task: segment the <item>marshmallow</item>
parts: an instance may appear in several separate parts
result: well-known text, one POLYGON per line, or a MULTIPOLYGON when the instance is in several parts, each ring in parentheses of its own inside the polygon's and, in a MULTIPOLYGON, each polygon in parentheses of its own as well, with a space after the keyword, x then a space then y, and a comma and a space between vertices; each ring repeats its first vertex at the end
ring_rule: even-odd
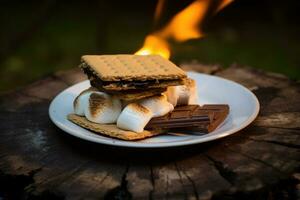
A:
POLYGON ((197 94, 195 81, 191 79, 188 79, 185 84, 186 85, 172 86, 168 87, 166 92, 164 93, 167 97, 167 99, 174 107, 178 105, 182 105, 197 104, 197 94))
POLYGON ((121 129, 133 131, 138 133, 143 131, 145 126, 149 122, 153 115, 152 111, 145 107, 139 104, 135 103, 131 103, 126 106, 121 113, 117 121, 117 127, 121 128, 121 129))
POLYGON ((147 123, 151 120, 152 117, 157 117, 162 116, 166 114, 174 109, 173 105, 167 101, 167 97, 164 95, 158 95, 160 96, 155 96, 143 99, 139 101, 134 103, 130 103, 124 108, 119 117, 117 121, 117 127, 121 128, 122 129, 128 130, 136 132, 142 132, 147 123))
POLYGON ((104 124, 111 123, 115 123, 121 112, 122 107, 121 102, 120 100, 105 93, 101 92, 97 91, 99 92, 92 92, 88 94, 88 102, 85 107, 84 112, 86 118, 90 121, 97 123, 104 124))
POLYGON ((162 116, 170 112, 174 109, 174 106, 172 104, 167 101, 167 97, 164 95, 158 95, 160 96, 155 96, 147 98, 144 99, 139 102, 139 104, 147 108, 152 111, 153 115, 152 117, 157 117, 162 116))
POLYGON ((196 94, 195 83, 193 87, 188 87, 191 85, 173 86, 169 87, 165 94, 142 99, 136 102, 129 101, 127 102, 123 101, 123 105, 124 109, 122 111, 122 104, 120 100, 105 93, 98 91, 94 87, 84 91, 74 100, 74 110, 77 115, 85 116, 90 121, 97 123, 113 123, 117 122, 117 127, 126 130, 137 132, 142 132, 147 123, 154 117, 160 117, 172 111, 176 105, 186 105, 194 101, 197 95, 196 94))
POLYGON ((122 104, 122 108, 124 108, 128 105, 132 103, 136 103, 138 101, 134 100, 121 100, 122 104))
POLYGON ((89 95, 91 92, 96 91, 96 89, 92 87, 89 88, 81 92, 75 99, 73 103, 74 110, 75 114, 82 116, 84 116, 84 110, 88 103, 89 95))
POLYGON ((198 99, 197 90, 196 83, 195 81, 191 79, 191 80, 188 85, 189 85, 190 93, 190 95, 188 103, 189 105, 192 104, 198 104, 198 99))

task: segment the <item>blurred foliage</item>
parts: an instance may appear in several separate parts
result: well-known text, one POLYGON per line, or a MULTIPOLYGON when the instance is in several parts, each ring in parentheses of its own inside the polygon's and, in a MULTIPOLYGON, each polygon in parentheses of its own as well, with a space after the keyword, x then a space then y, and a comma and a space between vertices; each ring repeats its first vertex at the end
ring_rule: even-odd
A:
MULTIPOLYGON (((149 1, 132 4, 122 2, 104 1, 92 1, 87 4, 83 1, 72 3, 61 1, 46 1, 38 3, 29 1, 25 3, 4 1, 0 7, 2 29, 0 33, 0 43, 2 47, 0 51, 0 92, 22 86, 56 71, 77 67, 80 61, 80 56, 86 54, 104 54, 133 53, 141 47, 144 38, 152 29, 152 16, 156 1, 149 1)), ((202 63, 211 64, 217 64, 226 67, 234 63, 245 65, 285 74, 294 79, 300 79, 299 25, 295 22, 299 19, 289 12, 297 9, 292 6, 282 8, 274 7, 269 8, 267 3, 261 5, 258 0, 253 3, 238 0, 225 10, 210 20, 206 27, 206 37, 198 40, 194 40, 179 44, 172 42, 172 55, 171 60, 178 63, 195 59, 202 63), (269 9, 264 11, 265 7, 269 9)))

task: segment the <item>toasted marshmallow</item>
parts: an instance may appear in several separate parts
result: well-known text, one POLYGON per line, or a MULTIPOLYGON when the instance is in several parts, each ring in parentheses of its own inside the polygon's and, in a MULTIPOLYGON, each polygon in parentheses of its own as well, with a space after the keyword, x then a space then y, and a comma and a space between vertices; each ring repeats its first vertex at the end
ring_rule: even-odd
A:
POLYGON ((185 84, 186 85, 172 86, 168 87, 167 91, 164 93, 167 97, 167 99, 174 107, 180 105, 196 104, 197 103, 197 99, 196 86, 195 81, 191 79, 188 79, 185 84))
POLYGON ((89 97, 89 94, 94 91, 96 91, 96 89, 92 87, 89 88, 81 92, 75 99, 73 103, 74 110, 75 114, 82 116, 84 116, 84 110, 87 106, 89 97))
POLYGON ((163 93, 167 97, 167 101, 173 105, 175 107, 177 104, 178 95, 177 90, 177 86, 169 86, 167 89, 167 91, 163 93))
POLYGON ((180 85, 182 86, 178 86, 177 85, 176 90, 178 96, 176 105, 188 105, 189 100, 191 93, 190 95, 190 91, 189 88, 185 85, 180 85))
POLYGON ((122 129, 128 130, 136 132, 142 132, 147 123, 149 122, 152 117, 157 117, 162 116, 170 112, 174 109, 173 105, 167 101, 167 97, 164 95, 157 95, 159 96, 148 97, 150 98, 145 98, 137 102, 127 104, 121 113, 117 121, 117 127, 121 128, 122 129))
POLYGON ((189 79, 192 81, 189 81, 188 86, 190 91, 190 95, 189 99, 188 104, 198 104, 198 100, 197 89, 196 83, 193 79, 189 79))
POLYGON ((121 113, 117 121, 117 127, 121 128, 121 129, 133 131, 138 133, 143 131, 145 126, 149 122, 153 115, 152 111, 145 107, 139 104, 135 103, 131 103, 126 106, 121 113))
POLYGON ((130 101, 125 100, 121 100, 122 104, 122 107, 123 109, 128 105, 132 103, 136 103, 138 101, 134 100, 130 100, 130 101))
POLYGON ((90 121, 97 123, 104 124, 111 123, 115 123, 121 112, 122 107, 121 102, 120 100, 105 93, 97 91, 96 93, 95 91, 88 94, 88 103, 84 104, 86 105, 84 111, 85 117, 90 121))
POLYGON ((155 96, 147 98, 146 98, 140 101, 139 104, 143 106, 152 111, 153 115, 152 117, 157 117, 162 116, 170 112, 174 109, 174 106, 170 103, 167 101, 167 97, 164 95, 157 95, 159 96, 155 96))

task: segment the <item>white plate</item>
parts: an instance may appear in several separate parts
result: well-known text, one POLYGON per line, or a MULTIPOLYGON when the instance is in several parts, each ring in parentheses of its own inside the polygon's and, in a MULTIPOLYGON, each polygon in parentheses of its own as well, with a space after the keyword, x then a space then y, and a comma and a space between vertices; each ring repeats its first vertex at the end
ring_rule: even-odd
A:
POLYGON ((232 81, 217 77, 193 72, 189 72, 187 75, 196 81, 197 85, 199 104, 229 104, 230 108, 230 112, 224 123, 214 131, 208 134, 204 134, 198 133, 181 135, 167 134, 154 137, 138 141, 124 141, 96 134, 77 125, 67 120, 67 115, 73 112, 73 100, 80 92, 90 86, 89 81, 83 81, 68 88, 56 96, 51 103, 49 110, 49 114, 51 119, 59 128, 72 135, 82 139, 98 143, 117 146, 146 148, 165 147, 188 145, 215 140, 232 134, 242 129, 251 123, 256 117, 259 111, 259 103, 255 95, 246 88, 232 81))

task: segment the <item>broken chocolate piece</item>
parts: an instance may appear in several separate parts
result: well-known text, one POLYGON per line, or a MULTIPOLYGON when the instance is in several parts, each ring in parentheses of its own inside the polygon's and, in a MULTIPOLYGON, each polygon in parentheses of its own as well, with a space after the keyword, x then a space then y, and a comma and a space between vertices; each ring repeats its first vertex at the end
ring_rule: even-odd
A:
POLYGON ((175 107, 173 111, 164 116, 151 119, 147 125, 146 125, 145 129, 152 129, 157 128, 182 130, 182 128, 190 130, 194 130, 203 132, 207 133, 211 132, 217 128, 225 119, 229 112, 229 106, 221 104, 213 104, 209 105, 203 105, 202 107, 198 105, 192 105, 175 107))
POLYGON ((229 106, 224 104, 216 105, 218 104, 214 105, 213 104, 211 105, 203 105, 205 106, 201 107, 209 112, 213 112, 214 113, 214 117, 211 123, 204 125, 204 124, 199 126, 195 128, 195 130, 207 133, 214 131, 226 118, 229 113, 229 106))

